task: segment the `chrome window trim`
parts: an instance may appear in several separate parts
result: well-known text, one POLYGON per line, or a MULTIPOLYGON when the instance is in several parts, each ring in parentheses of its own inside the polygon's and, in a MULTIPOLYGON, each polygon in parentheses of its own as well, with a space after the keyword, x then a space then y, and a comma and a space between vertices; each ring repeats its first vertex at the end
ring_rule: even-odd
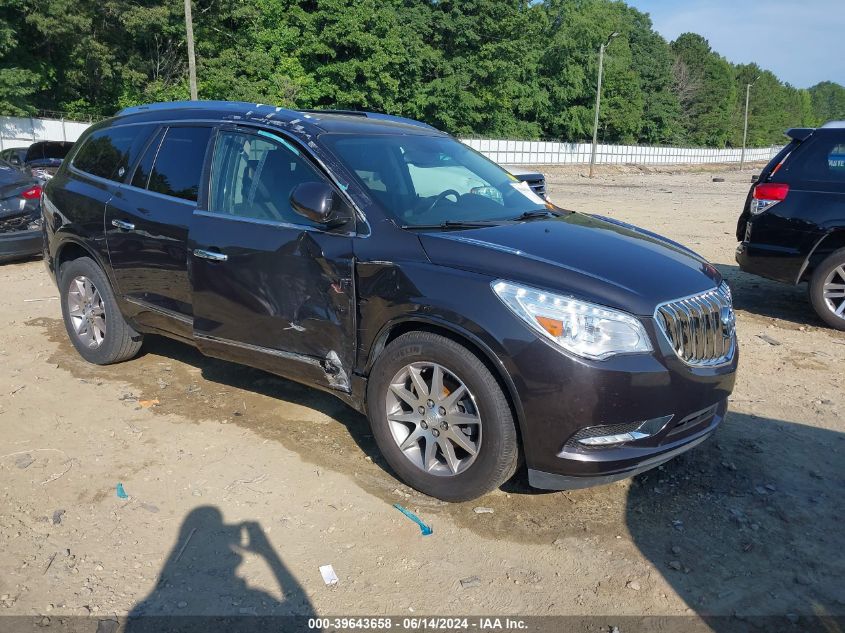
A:
MULTIPOLYGON (((307 143, 303 143, 274 126, 251 120, 214 118, 214 119, 199 118, 179 119, 162 118, 154 121, 122 122, 92 131, 91 133, 104 129, 144 125, 169 126, 183 124, 208 124, 219 130, 222 126, 229 125, 236 127, 245 127, 274 134, 287 141, 292 141, 299 150, 318 166, 347 200, 366 229, 365 231, 355 231, 354 235, 361 238, 369 237, 372 233, 372 228, 365 213, 355 202, 346 190, 349 185, 342 185, 335 175, 315 153, 307 143)), ((90 174, 75 167, 73 162, 79 150, 75 150, 69 166, 73 173, 94 179, 105 184, 115 184, 121 186, 132 186, 122 181, 115 181, 90 174)), ((191 203, 180 198, 159 194, 170 200, 180 200, 191 203)), ((135 190, 151 193, 148 189, 143 189, 133 186, 135 190)), ((193 206, 197 206, 197 202, 193 202, 193 206)))
POLYGON ((295 224, 272 220, 266 220, 255 218, 251 218, 229 214, 198 209, 195 209, 192 215, 233 221, 237 221, 266 226, 318 233, 346 237, 354 237, 358 235, 356 232, 338 232, 328 231, 322 228, 312 226, 295 224))

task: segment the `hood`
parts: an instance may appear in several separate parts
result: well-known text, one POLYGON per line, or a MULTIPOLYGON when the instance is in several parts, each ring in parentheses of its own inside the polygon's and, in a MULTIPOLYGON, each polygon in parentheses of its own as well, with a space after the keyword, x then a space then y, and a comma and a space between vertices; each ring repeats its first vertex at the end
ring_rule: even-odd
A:
POLYGON ((480 273, 581 298, 643 316, 651 316, 658 304, 712 289, 721 282, 721 276, 714 267, 692 251, 668 239, 624 223, 578 213, 571 213, 561 217, 459 231, 424 232, 419 235, 423 247, 433 263, 480 273))

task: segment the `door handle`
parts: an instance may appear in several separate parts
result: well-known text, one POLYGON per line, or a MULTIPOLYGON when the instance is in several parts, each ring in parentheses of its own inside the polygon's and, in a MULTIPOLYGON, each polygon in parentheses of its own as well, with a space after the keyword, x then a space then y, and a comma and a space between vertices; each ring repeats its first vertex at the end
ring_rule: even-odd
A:
POLYGON ((135 225, 131 223, 116 219, 115 219, 110 223, 115 227, 122 230, 131 231, 135 229, 135 225))
POLYGON ((213 251, 209 251, 200 249, 195 249, 193 252, 194 256, 201 258, 219 262, 224 262, 228 260, 228 256, 222 253, 213 251))

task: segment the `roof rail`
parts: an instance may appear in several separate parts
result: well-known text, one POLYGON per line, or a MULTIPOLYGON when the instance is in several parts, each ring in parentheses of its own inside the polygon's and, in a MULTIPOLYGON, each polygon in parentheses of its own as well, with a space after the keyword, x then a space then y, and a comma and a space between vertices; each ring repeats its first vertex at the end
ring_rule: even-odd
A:
MULTIPOLYGON (((190 100, 184 101, 158 102, 127 107, 119 111, 116 115, 124 115, 152 111, 179 109, 187 109, 232 110, 239 111, 245 108, 256 108, 261 107, 278 108, 271 104, 260 104, 247 102, 216 100, 190 100)), ((286 109, 289 113, 294 111, 286 109)))
POLYGON ((370 118, 376 120, 390 121, 424 128, 439 131, 429 124, 416 120, 404 117, 382 113, 369 111, 332 109, 303 109, 297 111, 309 114, 330 114, 356 116, 370 118))

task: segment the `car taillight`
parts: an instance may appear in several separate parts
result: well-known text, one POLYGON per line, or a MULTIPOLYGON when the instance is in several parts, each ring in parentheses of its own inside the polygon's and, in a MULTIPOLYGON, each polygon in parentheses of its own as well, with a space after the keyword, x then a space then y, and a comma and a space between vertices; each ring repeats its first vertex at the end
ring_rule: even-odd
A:
POLYGON ((750 207, 751 213, 755 215, 761 213, 776 204, 786 199, 789 191, 789 185, 780 183, 762 183, 755 186, 752 195, 752 203, 750 207))
POLYGON ((20 193, 21 197, 28 200, 31 200, 40 198, 42 191, 42 187, 36 185, 20 193))

